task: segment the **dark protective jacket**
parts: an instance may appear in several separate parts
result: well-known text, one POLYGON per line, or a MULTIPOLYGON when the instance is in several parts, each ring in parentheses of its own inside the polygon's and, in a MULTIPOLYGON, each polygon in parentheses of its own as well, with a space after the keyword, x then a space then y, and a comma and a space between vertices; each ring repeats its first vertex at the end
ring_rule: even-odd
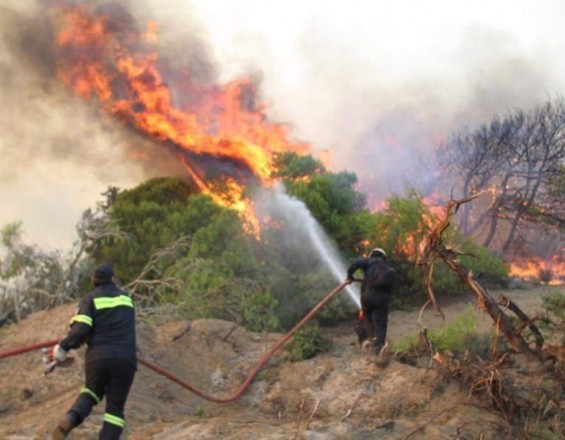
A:
POLYGON ((77 348, 85 342, 88 346, 85 357, 86 364, 101 359, 120 359, 125 360, 137 367, 135 317, 135 311, 132 299, 123 291, 112 283, 108 282, 99 286, 88 294, 81 300, 77 313, 70 322, 70 329, 67 335, 59 344, 65 350, 77 348))
POLYGON ((364 274, 361 289, 361 293, 369 293, 369 291, 374 291, 384 293, 390 293, 393 287, 394 279, 394 269, 390 266, 386 260, 380 257, 371 257, 369 258, 361 258, 353 262, 349 267, 347 271, 347 275, 348 279, 352 279, 355 272, 360 269, 362 270, 364 274), (390 271, 392 271, 392 281, 388 283, 378 285, 372 282, 375 278, 375 272, 379 265, 383 265, 390 271))

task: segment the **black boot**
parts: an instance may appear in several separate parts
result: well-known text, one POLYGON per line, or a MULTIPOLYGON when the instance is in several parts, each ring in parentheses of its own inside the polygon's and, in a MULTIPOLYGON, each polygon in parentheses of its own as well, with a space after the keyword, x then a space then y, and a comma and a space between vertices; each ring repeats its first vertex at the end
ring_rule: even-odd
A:
POLYGON ((64 418, 60 420, 58 424, 52 432, 52 440, 64 440, 73 428, 79 425, 81 421, 76 413, 70 412, 64 418))
POLYGON ((67 436, 67 434, 71 431, 73 427, 71 426, 70 422, 67 418, 63 418, 58 424, 55 428, 52 433, 52 440, 64 440, 67 436))

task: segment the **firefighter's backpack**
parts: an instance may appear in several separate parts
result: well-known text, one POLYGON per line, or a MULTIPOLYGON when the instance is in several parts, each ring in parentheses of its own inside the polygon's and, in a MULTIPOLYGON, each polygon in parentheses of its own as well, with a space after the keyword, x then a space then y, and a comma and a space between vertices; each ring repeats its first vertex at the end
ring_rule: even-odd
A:
POLYGON ((396 280, 396 272, 389 263, 385 260, 379 258, 370 268, 368 280, 368 285, 373 288, 385 290, 391 290, 396 280))

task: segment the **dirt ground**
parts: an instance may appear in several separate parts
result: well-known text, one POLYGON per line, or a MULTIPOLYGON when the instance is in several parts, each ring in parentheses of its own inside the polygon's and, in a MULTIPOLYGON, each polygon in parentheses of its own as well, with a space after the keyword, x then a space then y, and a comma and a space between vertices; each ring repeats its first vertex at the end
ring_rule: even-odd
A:
MULTIPOLYGON (((499 434, 500 418, 475 403, 457 384, 447 381, 437 369, 415 367, 391 360, 384 364, 375 363, 360 352, 351 325, 345 324, 326 331, 334 343, 332 350, 307 361, 291 363, 284 359, 284 350, 272 357, 241 397, 230 403, 219 404, 207 401, 145 367, 140 365, 126 408, 127 423, 123 438, 129 440, 225 439, 230 440, 271 439, 427 439, 474 438, 495 439, 499 434)), ((200 320, 189 323, 178 322, 156 325, 141 322, 137 328, 141 356, 169 370, 187 382, 215 396, 230 396, 238 389, 258 360, 282 335, 250 333, 238 327, 234 332, 232 323, 216 320, 200 320)), ((83 374, 83 352, 74 352, 76 363, 44 377, 40 350, 0 360, 0 438, 8 440, 46 439, 53 426, 73 402, 82 386, 83 374)), ((52 310, 35 313, 18 324, 0 329, 0 351, 60 338, 65 334, 67 321, 75 312, 76 304, 68 304, 52 310)), ((389 337, 394 342, 417 333, 421 326, 431 329, 439 328, 474 305, 470 295, 440 304, 447 318, 445 323, 433 308, 427 308, 418 323, 420 308, 390 312, 389 337)), ((551 288, 539 287, 530 289, 490 293, 495 299, 502 292, 533 317, 541 308, 542 298, 551 288)), ((70 434, 69 439, 95 439, 102 422, 103 404, 98 406, 85 423, 70 434)), ((492 330, 490 318, 477 310, 479 330, 492 330)))

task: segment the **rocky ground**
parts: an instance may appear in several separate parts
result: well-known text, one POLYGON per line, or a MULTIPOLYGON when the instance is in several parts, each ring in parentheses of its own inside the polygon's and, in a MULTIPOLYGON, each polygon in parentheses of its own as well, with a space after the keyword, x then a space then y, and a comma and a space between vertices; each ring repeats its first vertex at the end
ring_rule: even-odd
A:
MULTIPOLYGON (((360 352, 350 322, 340 326, 324 330, 333 341, 332 350, 309 360, 292 363, 285 360, 283 350, 271 358, 242 396, 233 402, 220 404, 207 401, 145 367, 140 365, 126 408, 127 426, 123 438, 129 440, 209 440, 296 439, 319 440, 342 439, 500 439, 506 422, 468 393, 467 389, 448 377, 442 369, 430 362, 418 367, 402 363, 391 357, 380 363, 360 352)), ((257 361, 282 335, 250 333, 241 328, 233 329, 232 323, 218 320, 199 320, 191 322, 172 322, 161 324, 139 323, 138 334, 141 356, 164 367, 187 382, 215 396, 229 396, 239 388, 257 361)), ((40 350, 0 360, 0 438, 8 440, 46 439, 55 422, 66 412, 82 386, 83 374, 82 353, 79 349, 74 366, 44 376, 40 350)), ((0 329, 0 351, 59 338, 65 334, 67 321, 75 312, 76 304, 68 304, 51 310, 35 313, 19 323, 0 329)), ((432 330, 445 324, 433 309, 426 309, 419 324, 420 307, 407 311, 392 311, 389 321, 389 337, 394 342, 416 333, 422 324, 432 330)), ((547 288, 505 291, 523 310, 534 315, 547 288)), ((102 422, 103 405, 99 405, 89 419, 71 434, 70 439, 95 439, 102 422)), ((441 305, 448 321, 474 305, 470 295, 441 305)), ((479 327, 484 331, 493 330, 490 318, 477 311, 479 327)))

